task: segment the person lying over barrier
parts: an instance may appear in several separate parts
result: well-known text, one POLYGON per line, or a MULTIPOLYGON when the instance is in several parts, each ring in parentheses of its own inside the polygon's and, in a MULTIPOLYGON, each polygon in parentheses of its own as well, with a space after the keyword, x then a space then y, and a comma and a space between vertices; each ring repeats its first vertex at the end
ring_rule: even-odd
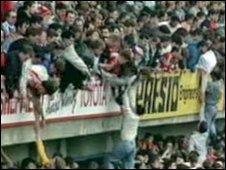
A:
MULTIPOLYGON (((34 125, 36 141, 38 152, 42 161, 42 163, 46 165, 50 163, 50 161, 47 156, 45 152, 45 149, 42 141, 42 137, 40 119, 41 117, 43 125, 45 124, 45 119, 42 107, 41 98, 44 95, 51 95, 57 91, 59 84, 57 80, 49 77, 47 70, 44 66, 40 65, 36 65, 32 63, 32 59, 30 59, 34 56, 29 56, 27 60, 23 63, 21 79, 20 80, 20 88, 22 95, 22 96, 26 96, 28 98, 23 102, 28 102, 23 104, 28 104, 29 102, 29 98, 31 98, 31 100, 33 104, 34 109, 35 123, 34 125)), ((24 51, 31 51, 31 52, 27 54, 33 54, 32 49, 33 51, 32 47, 28 46, 24 46, 24 51)), ((26 55, 22 53, 21 53, 20 55, 26 55)))

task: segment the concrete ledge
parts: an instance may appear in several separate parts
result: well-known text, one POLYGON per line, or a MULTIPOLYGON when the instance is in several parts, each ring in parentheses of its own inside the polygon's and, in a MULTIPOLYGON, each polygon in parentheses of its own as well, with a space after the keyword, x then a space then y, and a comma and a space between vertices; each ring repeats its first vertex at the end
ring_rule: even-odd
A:
MULTIPOLYGON (((92 119, 86 120, 72 121, 57 123, 48 124, 43 131, 43 140, 53 140, 65 138, 93 135, 103 133, 107 133, 115 131, 119 131, 121 128, 122 120, 122 116, 115 116, 117 117, 92 119)), ((1 129, 1 146, 20 144, 34 142, 35 138, 33 126, 27 126, 18 128, 1 129)), ((179 124, 195 122, 199 120, 199 115, 189 115, 185 116, 169 118, 153 120, 146 120, 140 122, 140 128, 171 125, 175 124, 179 124)), ((218 113, 218 119, 225 119, 225 113, 218 113)))
MULTIPOLYGON (((45 127, 43 131, 43 139, 46 140, 53 140, 62 138, 66 138, 80 136, 95 134, 114 131, 119 130, 121 127, 121 122, 122 120, 120 116, 116 116, 118 117, 106 118, 101 118, 90 120, 84 120, 67 122, 57 123, 50 124, 45 127)), ((24 127, 16 128, 2 129, 1 138, 1 146, 12 145, 16 144, 27 143, 35 141, 35 136, 33 126, 26 126, 24 127)))

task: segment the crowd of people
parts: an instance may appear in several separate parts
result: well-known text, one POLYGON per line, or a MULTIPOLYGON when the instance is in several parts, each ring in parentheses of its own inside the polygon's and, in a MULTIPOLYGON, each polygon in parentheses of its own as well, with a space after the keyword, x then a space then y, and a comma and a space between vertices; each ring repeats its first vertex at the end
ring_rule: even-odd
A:
MULTIPOLYGON (((220 1, 213 2, 209 1, 158 1, 121 1, 40 1, 10 1, 10 8, 4 8, 1 18, 1 93, 5 95, 3 100, 15 98, 22 101, 23 105, 28 104, 29 98, 32 98, 36 122, 35 126, 37 146, 42 156, 43 162, 48 162, 43 146, 39 118, 44 122, 45 118, 41 110, 40 97, 45 94, 52 95, 58 90, 63 93, 71 83, 76 91, 77 89, 93 91, 87 83, 93 75, 98 76, 102 79, 107 80, 113 84, 130 86, 137 77, 133 78, 134 75, 156 72, 170 72, 182 70, 189 70, 193 72, 201 70, 212 76, 213 82, 207 84, 204 77, 201 100, 207 104, 202 109, 209 113, 203 117, 207 122, 207 126, 212 136, 212 141, 217 142, 217 134, 214 124, 217 112, 216 105, 220 97, 219 84, 218 80, 225 80, 224 70, 225 42, 225 3, 220 1)), ((148 153, 140 156, 141 167, 155 166, 157 160, 164 160, 164 167, 167 161, 170 166, 178 166, 168 152, 162 159, 157 159, 157 155, 148 153), (152 163, 146 166, 147 162, 152 163)), ((122 96, 126 93, 131 94, 126 86, 126 90, 122 90, 115 97, 118 104, 123 105, 122 96)), ((166 151, 170 150, 174 146, 169 146, 166 151)), ((112 87, 113 94, 117 87, 112 87)), ((135 113, 133 106, 128 106, 135 113)), ((183 158, 184 163, 189 158, 183 158)), ((5 4, 1 2, 1 8, 5 4)))
MULTIPOLYGON (((205 123, 200 123, 200 124, 196 131, 191 134, 176 136, 168 136, 164 137, 160 134, 152 135, 151 133, 147 133, 143 136, 137 140, 138 147, 135 162, 135 168, 138 169, 225 169, 225 129, 220 129, 217 135, 217 142, 213 144, 206 138, 206 142, 198 139, 206 135, 207 127, 205 123), (192 150, 193 145, 194 136, 198 142, 199 148, 192 150), (200 152, 206 152, 206 158, 200 163, 200 152), (203 142, 208 144, 204 146, 203 142), (199 146, 203 146, 201 150, 199 146)), ((52 157, 54 164, 49 168, 56 169, 100 169, 104 168, 104 158, 91 159, 84 161, 79 161, 70 156, 64 157, 63 158, 62 154, 57 152, 52 157)), ((28 157, 19 162, 13 162, 11 159, 11 165, 5 162, 6 161, 1 162, 1 169, 15 169, 19 168, 28 169, 46 168, 35 160, 29 157, 28 157)), ((120 169, 120 161, 117 165, 118 169, 120 169)))

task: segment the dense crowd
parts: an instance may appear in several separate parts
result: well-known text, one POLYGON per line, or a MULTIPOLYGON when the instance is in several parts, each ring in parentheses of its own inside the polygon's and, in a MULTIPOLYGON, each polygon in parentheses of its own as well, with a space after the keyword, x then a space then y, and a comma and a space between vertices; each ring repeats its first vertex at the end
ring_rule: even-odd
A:
MULTIPOLYGON (((151 133, 147 133, 142 137, 136 140, 138 144, 135 164, 137 169, 225 169, 225 130, 223 129, 219 130, 217 137, 217 142, 212 145, 206 137, 204 141, 199 141, 198 146, 203 145, 205 149, 201 151, 207 153, 205 160, 201 163, 199 157, 200 159, 200 148, 195 150, 191 150, 193 137, 195 136, 196 140, 206 135, 207 125, 201 123, 196 131, 191 134, 186 135, 174 136, 169 136, 163 137, 161 134, 153 135, 151 133), (207 142, 207 145, 203 144, 207 142)), ((92 159, 84 161, 78 161, 71 156, 63 157, 61 153, 57 152, 52 157, 53 161, 53 165, 48 168, 57 169, 99 169, 103 168, 104 161, 103 163, 104 158, 100 158, 92 159)), ((20 162, 15 162, 11 164, 11 166, 4 161, 1 162, 1 168, 6 169, 11 168, 15 169, 19 168, 28 169, 44 168, 40 163, 29 157, 24 159, 20 162)), ((116 165, 120 170, 120 162, 116 165)))
MULTIPOLYGON (((75 79, 85 80, 90 73, 100 67, 119 76, 123 71, 122 65, 123 60, 131 60, 141 67, 146 71, 162 71, 169 72, 180 69, 188 69, 195 71, 201 55, 213 51, 217 58, 218 63, 217 65, 219 72, 224 77, 222 70, 224 69, 225 41, 225 11, 223 2, 169 2, 165 1, 161 2, 135 2, 131 1, 125 2, 119 2, 115 1, 109 2, 103 1, 99 2, 93 1, 87 2, 53 1, 49 2, 41 1, 37 3, 33 1, 28 2, 18 1, 10 11, 5 11, 4 19, 1 25, 1 76, 4 76, 6 84, 6 91, 12 98, 16 92, 20 93, 19 88, 19 84, 22 74, 22 66, 26 59, 26 55, 18 60, 19 53, 34 53, 32 63, 44 65, 50 76, 61 75, 62 81, 67 82, 71 82, 76 81, 66 75, 73 70, 71 67, 56 61, 61 49, 65 48, 72 40, 75 49, 79 56, 90 69, 85 71, 77 68, 80 73, 75 79), (125 52, 125 49, 130 49, 132 54, 125 52), (31 46, 32 50, 26 47, 31 46), (124 50, 124 58, 122 53, 124 50)), ((82 88, 83 84, 78 82, 73 84, 78 88, 82 88)), ((67 83, 61 84, 62 92, 67 87, 67 83)))
MULTIPOLYGON (((225 3, 221 1, 161 1, 157 2, 153 1, 85 1, 81 2, 77 1, 9 1, 10 7, 4 6, 1 15, 1 92, 5 99, 16 97, 25 104, 29 99, 28 87, 33 90, 32 93, 36 95, 47 94, 51 95, 57 90, 64 92, 71 83, 75 89, 92 90, 87 83, 92 75, 103 77, 107 71, 116 77, 132 74, 159 72, 169 72, 184 70, 196 71, 201 68, 209 73, 214 69, 213 78, 224 79, 225 41, 225 3)), ((197 143, 196 138, 200 135, 204 141, 206 130, 199 130, 193 140, 193 149, 183 148, 184 137, 178 141, 174 139, 157 141, 149 135, 140 147, 137 158, 137 168, 174 168, 185 167, 199 168, 222 167, 224 162, 222 155, 223 146, 212 149, 208 152, 209 159, 204 159, 200 165, 199 158, 201 153, 195 151, 197 143)), ((216 83, 207 87, 209 94, 215 94, 217 98, 207 101, 215 106, 221 94, 218 95, 219 84, 216 83)), ((54 159, 55 164, 62 164, 69 167, 76 166, 72 158, 64 159, 59 155, 54 159)), ((213 126, 214 142, 224 145, 224 137, 220 136, 220 142, 217 142, 216 130, 213 126)), ((30 158, 23 161, 22 165, 33 162, 30 158)), ((211 107, 208 111, 212 112, 215 107, 211 107)), ((1 0, 1 9, 5 4, 1 0)), ((208 126, 213 123, 207 120, 208 126)), ((115 99, 120 104, 120 99, 115 99)))

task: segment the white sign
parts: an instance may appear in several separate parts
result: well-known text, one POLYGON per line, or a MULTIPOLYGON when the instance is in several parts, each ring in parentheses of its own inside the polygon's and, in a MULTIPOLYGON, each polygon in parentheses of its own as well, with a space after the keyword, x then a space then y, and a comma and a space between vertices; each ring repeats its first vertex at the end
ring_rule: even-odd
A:
MULTIPOLYGON (((101 84, 100 80, 94 77, 93 77, 90 83, 91 87, 94 89, 92 92, 88 91, 83 91, 79 90, 77 92, 69 87, 63 95, 57 92, 51 97, 45 96, 41 99, 46 120, 63 118, 81 116, 88 115, 86 116, 93 115, 104 114, 117 113, 121 110, 114 100, 111 94, 111 90, 110 85, 106 84, 101 84)), ((4 95, 1 95, 1 125, 13 124, 14 123, 34 121, 34 117, 32 103, 29 104, 29 107, 25 108, 23 106, 23 101, 19 101, 18 99, 12 99, 9 101, 5 101, 4 95)))

